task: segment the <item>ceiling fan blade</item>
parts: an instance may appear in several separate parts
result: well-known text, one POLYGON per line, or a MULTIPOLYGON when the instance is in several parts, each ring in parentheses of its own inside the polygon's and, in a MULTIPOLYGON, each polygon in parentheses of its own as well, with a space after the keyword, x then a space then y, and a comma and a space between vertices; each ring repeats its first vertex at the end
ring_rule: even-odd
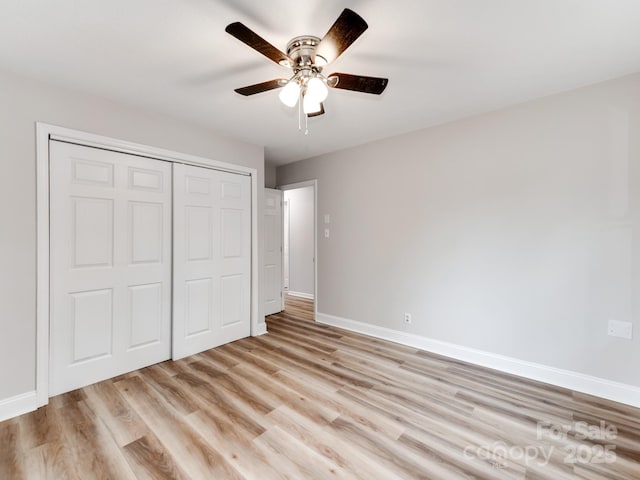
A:
POLYGON ((240 22, 235 22, 228 25, 225 29, 225 31, 271 60, 281 65, 286 61, 288 66, 291 62, 288 56, 277 48, 265 40, 250 29, 240 22))
POLYGON ((318 111, 307 114, 307 117, 310 118, 319 116, 325 114, 324 104, 321 101, 320 105, 321 109, 318 111))
POLYGON ((319 65, 331 63, 339 57, 368 27, 368 25, 365 20, 352 10, 345 8, 341 14, 318 45, 315 54, 315 63, 319 65))
POLYGON ((388 84, 388 79, 386 78, 363 76, 341 73, 333 73, 327 77, 327 85, 334 88, 349 90, 372 94, 380 95, 385 89, 388 84))
POLYGON ((235 89, 235 92, 245 96, 248 96, 283 87, 287 83, 287 79, 276 79, 268 81, 248 86, 235 89))

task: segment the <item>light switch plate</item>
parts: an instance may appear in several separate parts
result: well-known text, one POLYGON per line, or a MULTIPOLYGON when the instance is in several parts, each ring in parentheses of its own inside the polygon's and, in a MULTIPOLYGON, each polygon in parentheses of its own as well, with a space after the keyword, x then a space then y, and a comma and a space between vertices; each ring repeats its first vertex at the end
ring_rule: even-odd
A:
POLYGON ((613 336, 628 339, 632 339, 632 323, 613 320, 609 320, 608 325, 608 330, 607 332, 609 336, 613 336))
POLYGON ((330 224, 330 214, 325 214, 324 217, 324 223, 326 224, 330 224))

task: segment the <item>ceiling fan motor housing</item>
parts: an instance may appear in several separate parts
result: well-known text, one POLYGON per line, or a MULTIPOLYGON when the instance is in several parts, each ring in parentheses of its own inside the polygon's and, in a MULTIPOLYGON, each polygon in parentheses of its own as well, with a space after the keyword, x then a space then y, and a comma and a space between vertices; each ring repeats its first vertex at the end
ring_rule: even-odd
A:
POLYGON ((321 65, 317 65, 317 60, 322 57, 316 58, 315 54, 316 48, 321 39, 317 37, 308 35, 304 35, 302 36, 298 36, 289 41, 286 52, 288 57, 293 61, 293 65, 291 65, 295 73, 302 68, 308 68, 312 67, 320 71, 322 64, 322 60, 321 65))

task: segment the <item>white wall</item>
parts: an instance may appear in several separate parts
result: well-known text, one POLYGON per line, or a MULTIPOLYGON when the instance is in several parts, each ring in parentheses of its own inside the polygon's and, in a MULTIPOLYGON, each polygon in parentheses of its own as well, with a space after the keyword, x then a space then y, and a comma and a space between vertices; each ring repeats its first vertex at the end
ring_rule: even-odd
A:
MULTIPOLYGON (((219 136, 212 132, 175 119, 115 103, 100 98, 58 88, 0 72, 0 164, 3 173, 0 177, 0 338, 0 401, 35 390, 36 339, 35 332, 36 241, 35 122, 39 121, 125 140, 247 166, 258 170, 258 185, 264 185, 264 149, 219 136)), ((258 201, 261 212, 263 195, 260 187, 258 201)), ((259 317, 263 322, 261 295, 259 317)), ((259 215, 259 232, 262 228, 262 215, 259 215)))
POLYGON ((318 238, 318 312, 522 360, 640 387, 640 131, 640 75, 633 75, 472 118, 279 167, 278 184, 318 179, 318 220, 331 213, 331 239, 318 238), (633 322, 635 337, 632 341, 607 336, 608 319, 633 322), (413 313, 411 325, 403 324, 403 312, 413 313))
POLYGON ((289 205, 289 216, 288 220, 289 228, 289 288, 289 292, 313 298, 315 289, 314 283, 315 281, 314 260, 315 251, 314 238, 314 186, 307 186, 302 188, 284 191, 284 199, 289 205))

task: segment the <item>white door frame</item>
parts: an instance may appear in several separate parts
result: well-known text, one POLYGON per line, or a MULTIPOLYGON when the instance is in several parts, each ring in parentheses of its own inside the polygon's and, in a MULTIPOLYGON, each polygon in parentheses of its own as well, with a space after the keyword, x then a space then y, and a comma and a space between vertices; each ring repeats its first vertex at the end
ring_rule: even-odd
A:
POLYGON ((317 243, 318 245, 317 232, 318 228, 317 223, 318 216, 317 211, 318 182, 316 178, 313 180, 304 181, 291 184, 281 185, 276 188, 284 191, 302 188, 312 186, 314 190, 314 269, 314 321, 317 316, 318 306, 318 267, 317 269, 318 261, 318 256, 317 243))
POLYGON ((259 321, 260 304, 259 297, 258 212, 258 185, 256 169, 182 153, 121 140, 43 123, 36 122, 37 150, 36 154, 37 196, 37 260, 36 283, 36 401, 38 407, 48 404, 49 395, 49 332, 50 310, 50 276, 49 179, 49 140, 53 139, 167 161, 217 169, 251 176, 251 336, 263 334, 264 327, 260 328, 259 321))

